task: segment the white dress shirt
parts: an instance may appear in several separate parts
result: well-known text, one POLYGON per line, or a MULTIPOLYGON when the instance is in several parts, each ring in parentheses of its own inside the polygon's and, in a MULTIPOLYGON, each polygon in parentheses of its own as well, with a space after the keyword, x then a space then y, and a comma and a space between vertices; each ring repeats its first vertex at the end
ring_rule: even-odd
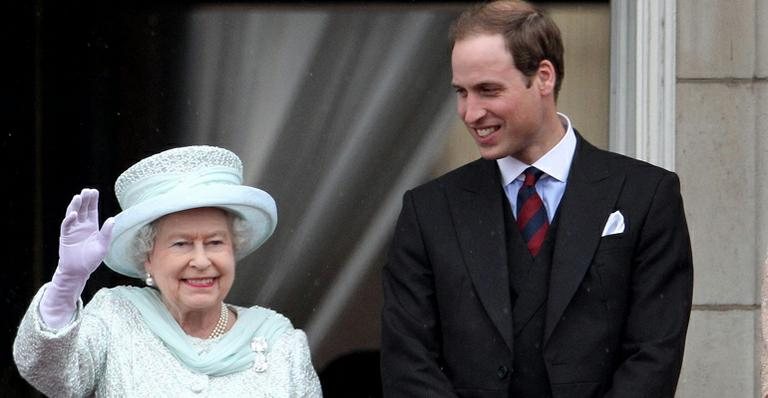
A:
POLYGON ((536 190, 542 200, 548 215, 549 222, 552 222, 565 190, 566 184, 576 145, 576 137, 569 118, 561 113, 557 113, 566 128, 566 132, 559 142, 551 149, 534 163, 530 165, 510 156, 505 157, 497 160, 501 175, 502 184, 513 213, 517 218, 517 194, 524 180, 523 172, 529 167, 533 166, 540 170, 544 173, 535 185, 536 190))

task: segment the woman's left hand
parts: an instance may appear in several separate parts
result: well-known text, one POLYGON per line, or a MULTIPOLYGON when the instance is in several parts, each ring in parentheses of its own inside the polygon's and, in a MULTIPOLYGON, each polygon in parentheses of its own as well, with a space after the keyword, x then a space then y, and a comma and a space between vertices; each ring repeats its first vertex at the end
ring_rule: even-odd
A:
POLYGON ((69 205, 60 229, 59 262, 57 270, 84 281, 88 279, 89 275, 99 266, 106 254, 111 240, 111 235, 114 219, 110 218, 105 221, 103 227, 99 230, 98 207, 99 192, 94 189, 82 189, 80 194, 74 196, 69 205))
POLYGON ((51 281, 40 302, 39 311, 44 322, 49 326, 57 329, 69 323, 75 311, 78 299, 91 273, 99 266, 106 254, 110 244, 112 231, 114 224, 114 218, 108 218, 100 230, 98 222, 98 191, 94 189, 83 189, 80 194, 74 196, 69 205, 64 219, 61 225, 59 244, 59 263, 51 281))

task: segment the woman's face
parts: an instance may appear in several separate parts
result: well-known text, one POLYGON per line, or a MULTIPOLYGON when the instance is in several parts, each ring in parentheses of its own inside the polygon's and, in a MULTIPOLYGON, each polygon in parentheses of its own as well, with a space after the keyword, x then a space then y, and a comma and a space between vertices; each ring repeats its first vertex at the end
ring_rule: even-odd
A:
POLYGON ((145 270, 150 273, 162 295, 164 302, 174 314, 184 314, 197 311, 219 311, 221 303, 227 295, 233 283, 235 264, 233 242, 230 219, 225 211, 215 208, 197 208, 170 214, 158 219, 155 224, 156 232, 154 246, 145 263, 145 270))

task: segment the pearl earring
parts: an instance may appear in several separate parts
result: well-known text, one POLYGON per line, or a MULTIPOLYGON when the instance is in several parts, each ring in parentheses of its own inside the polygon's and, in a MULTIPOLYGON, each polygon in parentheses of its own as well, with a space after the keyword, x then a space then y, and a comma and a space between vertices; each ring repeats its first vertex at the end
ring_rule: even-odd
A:
POLYGON ((146 277, 145 281, 146 285, 151 287, 156 285, 155 284, 154 281, 150 273, 146 273, 146 277))

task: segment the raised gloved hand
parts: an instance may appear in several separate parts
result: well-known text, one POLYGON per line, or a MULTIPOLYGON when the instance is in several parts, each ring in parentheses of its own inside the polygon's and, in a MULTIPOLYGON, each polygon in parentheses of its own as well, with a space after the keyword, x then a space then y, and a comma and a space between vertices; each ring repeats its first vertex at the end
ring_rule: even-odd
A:
POLYGON ((107 219, 99 231, 98 208, 98 191, 94 189, 83 189, 80 194, 74 196, 68 206, 66 215, 61 225, 59 248, 59 262, 50 284, 46 290, 39 306, 40 315, 45 323, 50 327, 57 329, 68 324, 71 320, 76 309, 77 302, 90 275, 100 264, 106 255, 109 245, 114 224, 114 218, 107 219))

